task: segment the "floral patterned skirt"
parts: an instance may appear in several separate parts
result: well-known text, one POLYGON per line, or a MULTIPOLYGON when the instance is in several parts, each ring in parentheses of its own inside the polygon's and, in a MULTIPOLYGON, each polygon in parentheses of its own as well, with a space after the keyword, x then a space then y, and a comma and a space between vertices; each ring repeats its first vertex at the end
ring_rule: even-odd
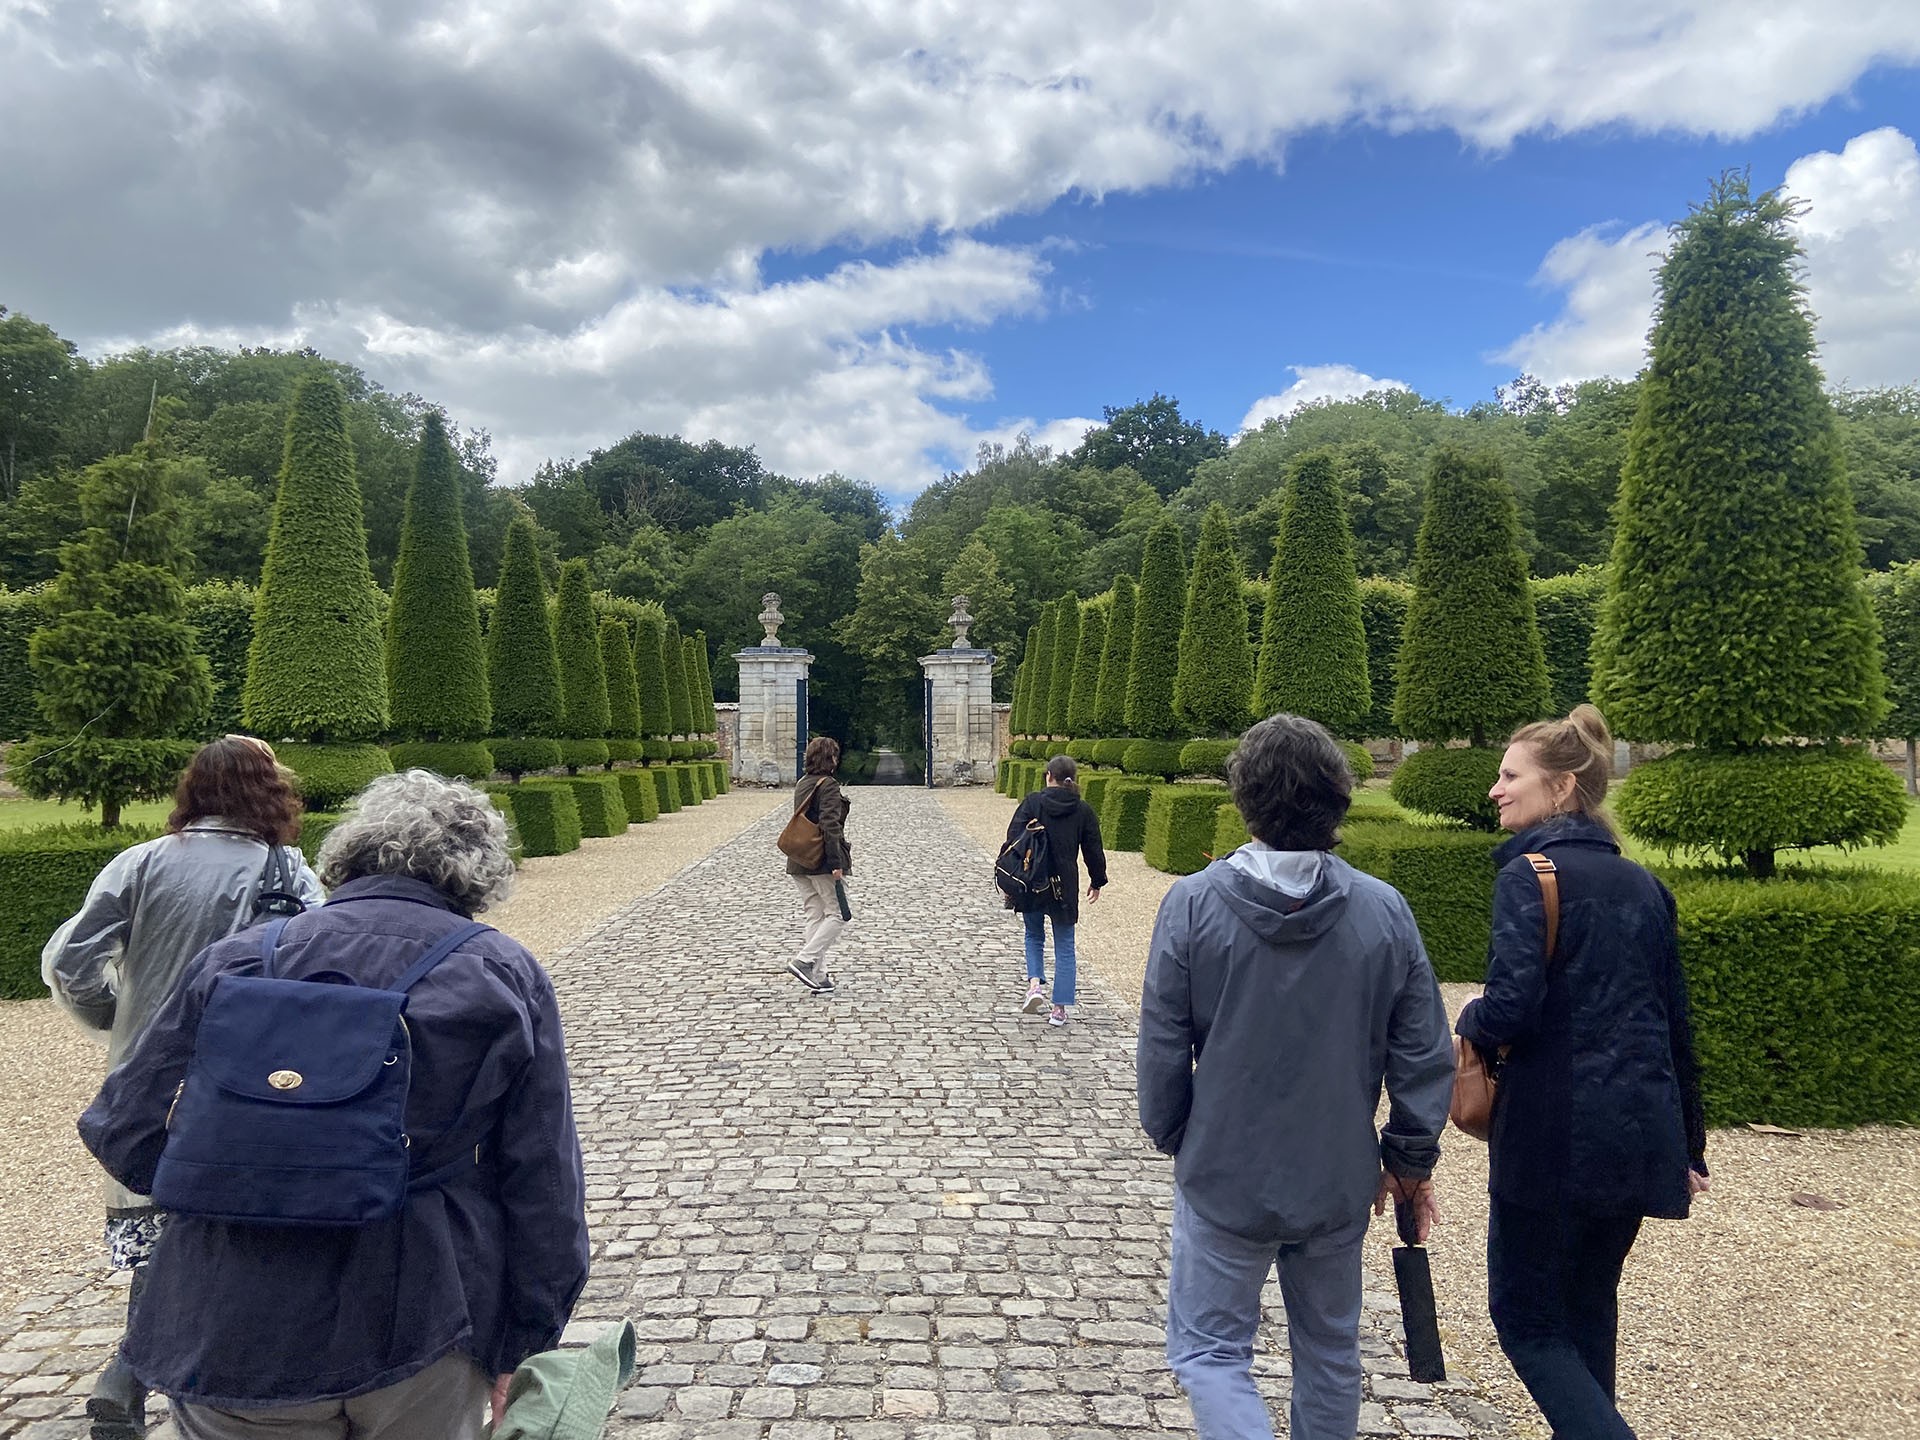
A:
POLYGON ((131 1270, 149 1261, 169 1219, 168 1213, 149 1206, 145 1209, 109 1212, 105 1225, 104 1234, 111 1268, 115 1270, 131 1270))

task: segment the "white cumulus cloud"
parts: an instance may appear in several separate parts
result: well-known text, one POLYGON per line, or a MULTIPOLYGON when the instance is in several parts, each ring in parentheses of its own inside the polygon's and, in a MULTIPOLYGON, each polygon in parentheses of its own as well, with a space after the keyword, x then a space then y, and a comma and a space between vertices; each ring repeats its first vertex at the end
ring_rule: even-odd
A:
POLYGON ((1404 390, 1412 388, 1400 380, 1374 377, 1347 363, 1287 367, 1296 378, 1294 383, 1278 393, 1265 396, 1253 402, 1240 423, 1239 434, 1256 429, 1268 420, 1283 417, 1304 405, 1323 399, 1347 399, 1380 390, 1404 390))
MULTIPOLYGON (((1821 363, 1831 383, 1858 386, 1895 385, 1920 381, 1920 153, 1911 137, 1890 126, 1854 136, 1839 153, 1821 151, 1798 159, 1787 169, 1782 188, 1807 207, 1797 223, 1821 363)), ((1644 365, 1655 300, 1655 276, 1667 242, 1665 226, 1648 222, 1623 231, 1617 225, 1591 228, 1554 245, 1539 270, 1539 283, 1566 293, 1563 311, 1495 356, 1552 383, 1604 375, 1630 377, 1644 365)))

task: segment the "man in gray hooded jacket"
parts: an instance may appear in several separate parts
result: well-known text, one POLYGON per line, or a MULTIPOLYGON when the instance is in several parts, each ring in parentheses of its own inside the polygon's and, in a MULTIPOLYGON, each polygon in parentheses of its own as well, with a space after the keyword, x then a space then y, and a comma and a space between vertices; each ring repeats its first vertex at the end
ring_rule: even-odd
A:
POLYGON ((1189 1398, 1201 1440, 1273 1436, 1270 1419, 1250 1375, 1263 1283, 1277 1261, 1292 1353, 1291 1437, 1296 1440, 1350 1440, 1356 1431, 1363 1379, 1358 1350, 1362 1243, 1370 1211, 1391 1198, 1413 1205, 1423 1239, 1434 1217, 1431 1180, 1451 1094, 1452 1047, 1442 1000, 1410 909, 1399 892, 1332 855, 1353 784, 1343 750, 1318 723, 1278 714, 1249 729, 1229 764, 1230 788, 1254 841, 1172 887, 1158 913, 1144 986, 1137 1054, 1139 1117, 1154 1146, 1177 1159, 1167 1346, 1170 1366, 1189 1398), (1386 1129, 1373 1128, 1383 1081, 1391 1101, 1386 1129))

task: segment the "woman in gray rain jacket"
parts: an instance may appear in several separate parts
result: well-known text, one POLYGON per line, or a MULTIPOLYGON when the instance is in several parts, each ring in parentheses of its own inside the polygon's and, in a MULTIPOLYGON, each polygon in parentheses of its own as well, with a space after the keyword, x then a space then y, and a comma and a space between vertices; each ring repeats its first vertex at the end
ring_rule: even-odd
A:
MULTIPOLYGON (((109 1071, 120 1064, 203 948, 253 923, 271 853, 276 857, 277 882, 302 904, 319 904, 325 897, 320 883, 293 843, 299 831, 300 801, 267 744, 251 737, 229 736, 200 748, 181 777, 165 835, 121 852, 96 876, 80 911, 58 929, 43 949, 42 975, 57 1002, 83 1027, 106 1039, 109 1071)), ((144 1287, 147 1265, 166 1218, 147 1199, 106 1180, 106 1241, 112 1268, 131 1271, 129 1316, 144 1287)), ((100 1377, 87 1407, 95 1440, 124 1440, 144 1434, 145 1391, 116 1357, 100 1377)))

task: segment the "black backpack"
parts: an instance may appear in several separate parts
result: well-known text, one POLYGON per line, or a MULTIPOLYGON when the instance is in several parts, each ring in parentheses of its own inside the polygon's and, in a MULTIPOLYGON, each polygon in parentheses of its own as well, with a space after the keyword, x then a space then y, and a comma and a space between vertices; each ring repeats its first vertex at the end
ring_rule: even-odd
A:
POLYGON ((995 864, 995 882, 1003 894, 1006 907, 1016 911, 1028 911, 1058 898, 1059 884, 1052 862, 1048 837, 1042 821, 1031 818, 1025 829, 1003 848, 995 864))
POLYGON ((275 917, 285 918, 303 913, 307 905, 297 891, 297 874, 287 847, 269 844, 269 853, 260 877, 260 887, 255 900, 251 923, 256 924, 275 917))

